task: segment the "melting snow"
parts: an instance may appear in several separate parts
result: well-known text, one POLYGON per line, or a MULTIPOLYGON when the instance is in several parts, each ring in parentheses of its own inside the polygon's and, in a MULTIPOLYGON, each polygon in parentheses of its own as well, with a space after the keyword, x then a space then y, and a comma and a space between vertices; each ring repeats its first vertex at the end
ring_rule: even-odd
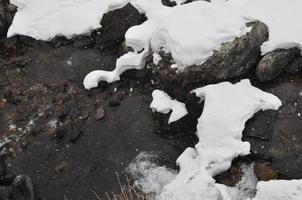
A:
POLYGON ((170 117, 168 122, 169 124, 178 120, 188 114, 185 104, 180 102, 176 100, 172 100, 172 99, 169 95, 162 91, 158 90, 154 90, 152 94, 153 100, 151 103, 150 108, 154 111, 159 112, 165 114, 167 114, 172 110, 170 117))
POLYGON ((188 147, 177 160, 180 170, 176 178, 163 188, 163 192, 159 195, 158 199, 163 200, 198 200, 202 199, 211 200, 217 200, 220 198, 227 199, 231 198, 227 192, 225 185, 216 184, 213 177, 227 170, 231 165, 232 160, 237 157, 249 154, 250 150, 250 143, 241 141, 242 133, 246 121, 254 115, 257 111, 271 109, 276 110, 281 106, 281 102, 276 96, 264 92, 252 86, 249 80, 246 79, 234 84, 227 82, 206 86, 193 91, 196 95, 205 99, 204 109, 202 115, 198 120, 197 133, 199 140, 195 148, 188 147))

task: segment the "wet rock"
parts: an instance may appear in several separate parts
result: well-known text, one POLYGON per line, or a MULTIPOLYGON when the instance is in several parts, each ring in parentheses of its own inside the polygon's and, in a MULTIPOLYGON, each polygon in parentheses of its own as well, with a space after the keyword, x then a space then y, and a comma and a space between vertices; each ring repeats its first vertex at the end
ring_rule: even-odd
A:
POLYGON ((13 183, 10 187, 13 199, 16 200, 34 200, 34 190, 32 182, 29 176, 25 175, 20 175, 16 177, 13 183))
POLYGON ((256 75, 259 81, 264 82, 270 81, 276 78, 283 71, 285 67, 291 63, 294 59, 300 55, 300 51, 296 48, 293 48, 289 49, 281 49, 275 50, 267 54, 261 59, 256 68, 256 75))
POLYGON ((96 115, 95 118, 96 120, 100 120, 104 118, 105 116, 105 111, 103 107, 101 106, 102 107, 98 107, 96 111, 96 115))
POLYGON ((206 62, 201 65, 188 67, 181 74, 184 78, 186 82, 213 82, 245 75, 249 70, 256 66, 260 58, 261 52, 260 47, 268 38, 268 29, 266 25, 260 22, 255 22, 252 24, 252 30, 248 33, 242 37, 238 38, 231 42, 223 43, 219 51, 214 51, 214 53, 206 62))
POLYGON ((278 177, 278 173, 266 164, 259 163, 255 163, 254 167, 254 171, 255 175, 258 179, 260 181, 268 181, 273 179, 277 179, 278 177))
POLYGON ((295 61, 293 61, 285 67, 285 71, 289 73, 294 75, 300 73, 302 70, 302 57, 298 57, 293 60, 295 61))
POLYGON ((0 187, 0 199, 3 200, 11 200, 12 199, 9 189, 9 187, 1 186, 0 187))

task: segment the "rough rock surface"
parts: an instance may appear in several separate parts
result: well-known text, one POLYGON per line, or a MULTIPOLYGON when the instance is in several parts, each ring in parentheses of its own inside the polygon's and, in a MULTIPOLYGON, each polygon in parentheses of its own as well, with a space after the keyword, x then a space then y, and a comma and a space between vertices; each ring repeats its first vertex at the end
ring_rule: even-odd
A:
MULTIPOLYGON (((281 74, 285 67, 291 63, 294 59, 300 55, 300 53, 299 49, 295 48, 290 48, 292 49, 279 49, 274 51, 267 54, 261 59, 256 68, 256 75, 259 81, 264 82, 266 82, 274 79, 279 75, 281 74)), ((294 66, 296 66, 296 63, 294 63, 294 66)))
POLYGON ((279 173, 280 178, 291 179, 297 179, 302 178, 302 170, 300 166, 302 165, 302 145, 301 147, 302 137, 301 133, 302 127, 302 98, 301 94, 302 88, 302 80, 300 75, 294 76, 284 74, 279 78, 269 83, 263 84, 256 84, 261 88, 268 92, 273 93, 281 99, 283 105, 278 112, 272 111, 261 112, 259 113, 247 123, 243 138, 251 143, 253 156, 263 162, 270 162, 269 166, 274 170, 279 173))
POLYGON ((302 70, 302 57, 298 57, 296 58, 289 64, 285 67, 285 71, 289 73, 294 75, 300 73, 302 70))
POLYGON ((15 10, 15 7, 13 5, 9 4, 9 0, 1 0, 0 3, 0 38, 5 36, 9 27, 12 22, 15 10))
POLYGON ((260 47, 268 38, 268 29, 265 24, 260 22, 256 22, 252 24, 251 23, 252 29, 250 32, 243 36, 234 40, 234 41, 225 43, 221 46, 220 50, 214 52, 213 54, 206 62, 199 66, 192 66, 185 69, 182 75, 187 82, 214 82, 244 75, 252 68, 256 66, 260 58, 261 52, 260 47))

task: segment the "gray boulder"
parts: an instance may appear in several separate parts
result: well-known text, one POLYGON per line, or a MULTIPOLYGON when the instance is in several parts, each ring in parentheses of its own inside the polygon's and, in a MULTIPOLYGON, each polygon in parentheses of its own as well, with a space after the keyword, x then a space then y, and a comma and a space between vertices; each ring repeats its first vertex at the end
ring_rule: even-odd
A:
POLYGON ((258 21, 248 24, 248 26, 252 26, 252 30, 244 36, 237 38, 233 41, 222 44, 220 50, 214 52, 214 53, 206 62, 201 65, 193 66, 187 68, 183 73, 186 82, 192 82, 213 82, 223 80, 240 76, 244 75, 252 68, 256 66, 261 56, 261 52, 260 47, 268 38, 268 29, 266 25, 258 21))
POLYGON ((256 76, 259 81, 264 82, 270 81, 276 78, 285 68, 287 66, 297 57, 301 54, 300 53, 299 49, 295 48, 290 48, 292 49, 278 49, 266 54, 260 61, 257 66, 256 69, 256 76))

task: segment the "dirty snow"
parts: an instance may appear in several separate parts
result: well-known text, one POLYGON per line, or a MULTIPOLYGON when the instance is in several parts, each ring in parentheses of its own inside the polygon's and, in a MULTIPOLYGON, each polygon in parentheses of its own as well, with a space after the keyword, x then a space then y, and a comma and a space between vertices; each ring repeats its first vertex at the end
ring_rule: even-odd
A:
POLYGON ((211 200, 217 200, 222 197, 225 199, 230 199, 230 196, 225 185, 216 184, 213 177, 227 170, 231 165, 232 160, 237 157, 249 154, 250 150, 250 143, 241 141, 242 133, 246 121, 250 118, 257 112, 261 110, 276 110, 281 106, 281 102, 276 96, 262 91, 252 86, 249 80, 245 79, 235 84, 224 82, 218 84, 210 85, 194 90, 194 93, 205 101, 202 116, 198 119, 197 134, 199 141, 194 148, 189 147, 181 154, 177 160, 180 170, 176 178, 164 187, 162 192, 158 197, 159 200, 198 200, 202 199, 211 200))
POLYGON ((104 14, 109 11, 124 6, 127 1, 125 0, 10 0, 11 3, 18 7, 18 10, 15 16, 12 24, 8 32, 8 37, 19 34, 29 36, 41 40, 49 40, 58 35, 63 35, 70 38, 76 35, 84 34, 88 33, 97 28, 101 28, 100 22, 104 14))
POLYGON ((151 103, 150 107, 153 111, 165 114, 167 114, 171 111, 172 111, 169 118, 168 122, 169 124, 173 122, 177 121, 182 118, 186 115, 188 114, 185 104, 174 99, 174 100, 166 93, 160 90, 154 90, 152 94, 153 100, 151 103))

